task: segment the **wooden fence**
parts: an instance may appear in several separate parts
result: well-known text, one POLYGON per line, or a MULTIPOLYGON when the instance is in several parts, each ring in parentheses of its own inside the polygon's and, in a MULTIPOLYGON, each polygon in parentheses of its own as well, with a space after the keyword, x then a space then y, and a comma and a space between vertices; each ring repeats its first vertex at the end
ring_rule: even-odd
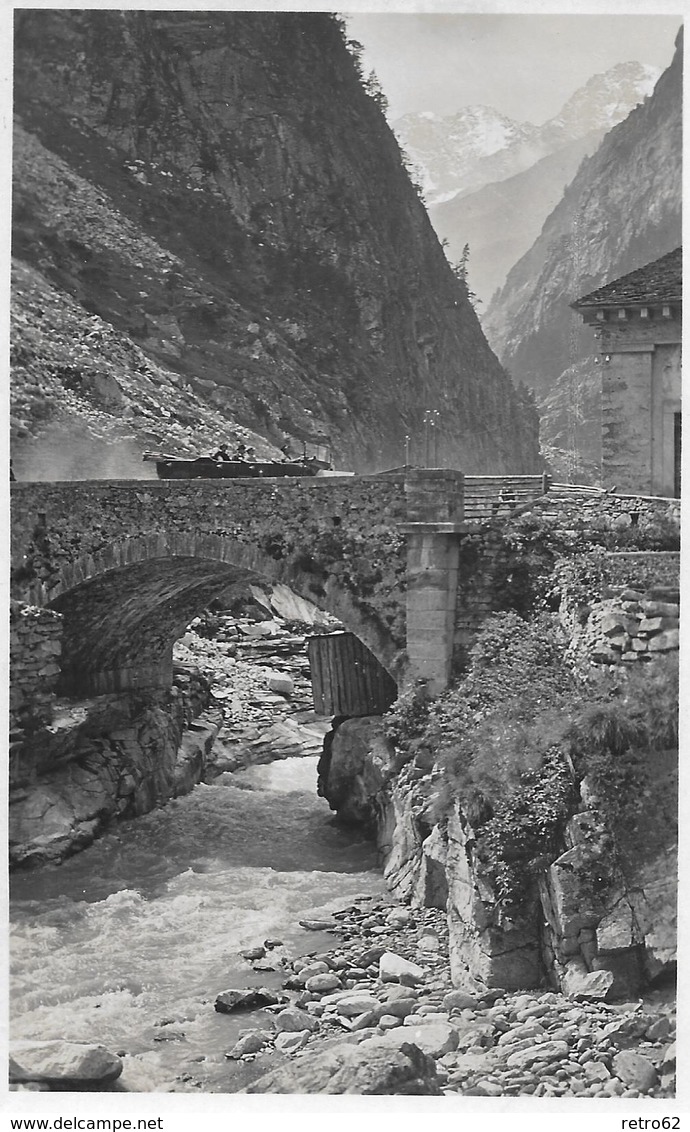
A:
POLYGON ((466 475, 464 482, 464 519, 468 521, 478 521, 507 516, 517 508, 533 501, 547 493, 550 488, 551 481, 549 475, 508 475, 484 476, 466 475))

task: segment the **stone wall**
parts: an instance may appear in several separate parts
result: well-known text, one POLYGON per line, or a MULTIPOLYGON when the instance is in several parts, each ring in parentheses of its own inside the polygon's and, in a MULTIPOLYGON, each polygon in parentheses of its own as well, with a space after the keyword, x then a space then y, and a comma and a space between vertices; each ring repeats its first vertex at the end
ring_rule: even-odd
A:
POLYGON ((570 582, 563 586, 560 616, 570 640, 569 654, 576 665, 590 664, 611 665, 645 662, 657 655, 679 652, 680 580, 680 555, 676 552, 629 552, 601 554, 593 563, 583 562, 582 568, 586 578, 586 588, 578 583, 576 565, 570 582), (591 575, 593 568, 599 577, 593 582, 591 575))
MULTIPOLYGON (((629 538, 639 532, 641 538, 651 538, 654 532, 668 537, 674 529, 680 532, 680 500, 603 495, 565 498, 556 489, 530 504, 529 513, 550 524, 574 544, 597 530, 608 529, 612 537, 629 538)), ((489 525, 460 535, 454 635, 454 669, 457 673, 465 666, 468 653, 481 626, 490 613, 506 607, 500 585, 504 578, 509 554, 506 550, 506 536, 509 541, 512 533, 509 525, 489 525)), ((600 554, 600 591, 593 598, 613 600, 625 590, 641 591, 642 601, 678 602, 680 556, 678 551, 647 551, 607 552, 600 554)), ((574 634, 578 631, 573 609, 566 601, 562 613, 567 629, 574 634)), ((642 630, 643 636, 650 627, 646 625, 642 630)), ((520 555, 512 554, 517 564, 520 555)), ((678 616, 669 610, 667 617, 678 616)), ((678 628, 670 623, 663 628, 678 628)), ((632 646, 620 651, 632 652, 632 646)))
POLYGON ((658 587, 645 591, 623 586, 617 595, 594 604, 584 625, 574 636, 571 643, 571 652, 576 656, 589 659, 594 664, 614 665, 633 662, 642 663, 657 655, 679 652, 679 606, 677 590, 666 590, 658 587))
POLYGON ((494 609, 494 582, 496 569, 501 552, 502 540, 500 531, 495 528, 488 528, 480 533, 461 538, 459 551, 458 578, 455 607, 454 654, 454 668, 457 673, 466 667, 469 651, 482 624, 494 609))
POLYGON ((10 606, 10 732, 34 730, 51 718, 51 709, 60 673, 60 659, 62 648, 62 617, 54 611, 13 601, 10 606))

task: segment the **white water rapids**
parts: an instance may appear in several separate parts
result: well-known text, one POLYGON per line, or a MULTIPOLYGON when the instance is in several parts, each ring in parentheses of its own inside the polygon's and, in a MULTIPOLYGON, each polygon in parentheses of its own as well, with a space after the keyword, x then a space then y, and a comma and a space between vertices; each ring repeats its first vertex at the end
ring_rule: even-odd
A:
POLYGON ((282 940, 291 955, 326 949, 335 938, 299 929, 297 921, 324 910, 341 908, 356 894, 384 894, 374 846, 359 832, 336 825, 326 803, 315 795, 316 759, 309 757, 261 766, 196 787, 191 794, 145 816, 120 825, 88 849, 58 866, 16 874, 11 888, 11 1037, 98 1041, 124 1056, 123 1088, 138 1091, 234 1091, 241 1083, 241 1070, 225 1058, 241 1027, 260 1024, 255 1017, 216 1014, 213 1007, 216 996, 229 987, 251 985, 280 986, 285 972, 256 972, 237 952, 270 938, 282 940))

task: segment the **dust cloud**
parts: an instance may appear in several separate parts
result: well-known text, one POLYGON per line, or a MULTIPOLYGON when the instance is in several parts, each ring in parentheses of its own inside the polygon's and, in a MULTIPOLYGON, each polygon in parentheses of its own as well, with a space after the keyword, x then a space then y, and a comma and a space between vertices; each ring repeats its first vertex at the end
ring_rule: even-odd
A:
POLYGON ((22 443, 13 454, 13 467, 17 480, 45 482, 50 481, 123 479, 156 479, 155 464, 142 462, 142 449, 133 438, 98 439, 87 428, 75 423, 68 424, 52 424, 37 438, 22 443))

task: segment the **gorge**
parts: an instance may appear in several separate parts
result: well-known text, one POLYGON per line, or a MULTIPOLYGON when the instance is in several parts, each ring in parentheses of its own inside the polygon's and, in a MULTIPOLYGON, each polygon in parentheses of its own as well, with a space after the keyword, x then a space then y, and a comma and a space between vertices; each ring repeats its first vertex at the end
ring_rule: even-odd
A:
MULTIPOLYGON (((20 11, 16 19, 12 401, 11 778, 13 1089, 167 1092, 335 1092, 419 1095, 665 1097, 673 1096, 680 503, 556 485, 543 471, 534 398, 514 383, 487 345, 464 282, 446 260, 382 111, 382 101, 340 19, 325 13, 20 11), (304 479, 156 481, 141 456, 152 448, 190 455, 226 439, 251 443, 261 457, 328 436, 340 474, 304 479), (314 716, 303 637, 345 628, 400 693, 387 715, 314 716), (103 1071, 90 1079, 74 1048, 103 1071)), ((665 154, 677 133, 678 62, 632 119, 656 123, 665 154)), ((673 191, 657 230, 675 231, 673 191)))

